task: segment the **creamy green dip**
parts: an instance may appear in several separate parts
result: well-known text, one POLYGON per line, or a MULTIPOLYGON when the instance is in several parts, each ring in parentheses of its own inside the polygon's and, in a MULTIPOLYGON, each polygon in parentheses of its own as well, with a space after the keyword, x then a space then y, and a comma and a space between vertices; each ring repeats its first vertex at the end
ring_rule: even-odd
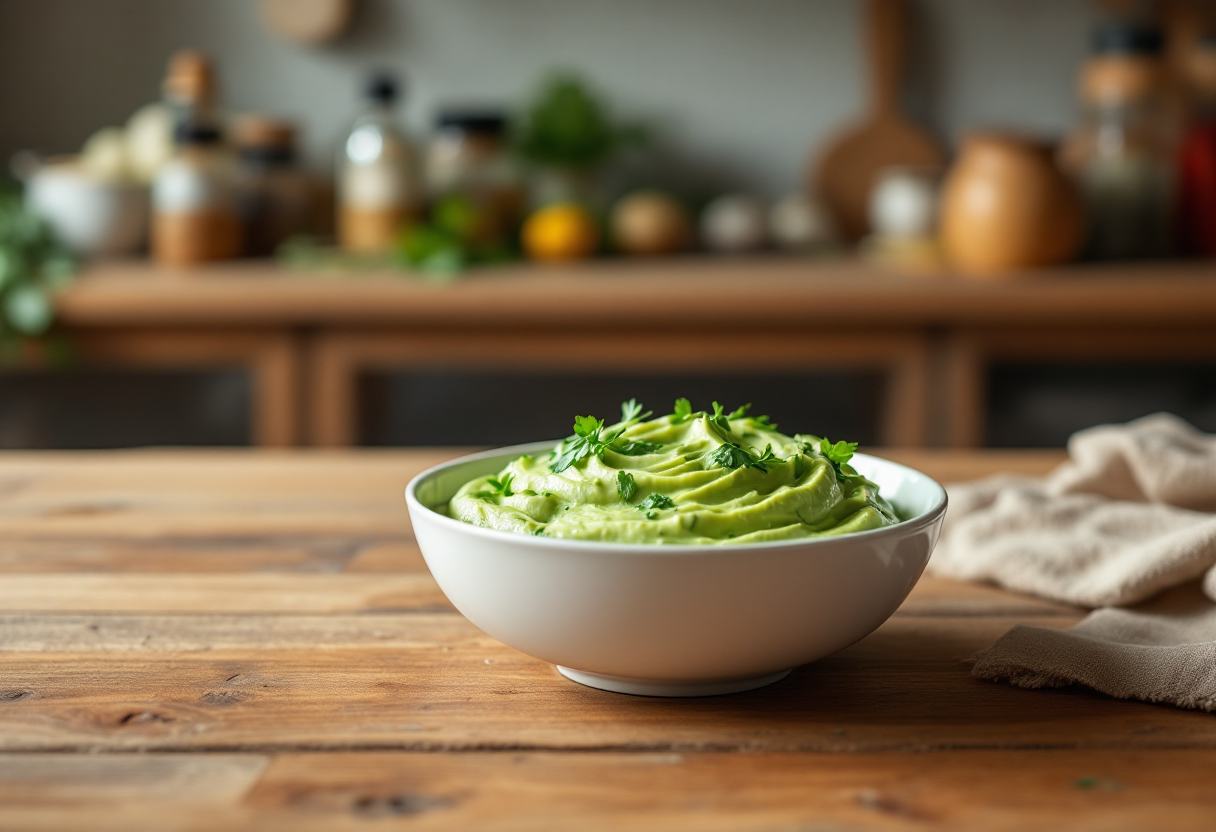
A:
POLYGON ((763 416, 749 416, 747 406, 727 415, 715 402, 713 411, 693 412, 686 399, 680 399, 673 414, 650 419, 633 400, 622 405, 622 421, 609 426, 591 417, 576 417, 575 434, 559 444, 547 458, 521 456, 495 475, 476 478, 462 486, 447 506, 449 516, 474 525, 529 535, 622 543, 697 544, 749 543, 838 535, 878 528, 900 522, 895 512, 873 484, 847 465, 856 443, 834 443, 806 433, 787 437, 763 416))

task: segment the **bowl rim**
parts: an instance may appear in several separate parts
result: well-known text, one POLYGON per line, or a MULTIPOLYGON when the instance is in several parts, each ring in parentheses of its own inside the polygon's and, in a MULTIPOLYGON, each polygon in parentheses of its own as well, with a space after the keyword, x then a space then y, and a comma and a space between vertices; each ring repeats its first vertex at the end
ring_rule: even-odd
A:
POLYGON ((625 543, 531 536, 473 525, 444 515, 425 505, 417 498, 417 490, 421 483, 447 469, 462 464, 500 456, 519 455, 549 450, 562 440, 553 440, 514 445, 468 454, 431 466, 413 477, 407 485, 404 494, 413 524, 414 509, 427 512, 429 519, 451 530, 499 541, 521 543, 547 548, 574 547, 590 551, 647 554, 735 553, 837 545, 849 541, 869 541, 911 534, 935 523, 945 513, 948 503, 948 495, 942 484, 917 469, 870 454, 859 453, 854 456, 874 460, 912 473, 924 478, 938 490, 937 498, 928 510, 894 525, 841 535, 743 544, 681 544, 625 543))

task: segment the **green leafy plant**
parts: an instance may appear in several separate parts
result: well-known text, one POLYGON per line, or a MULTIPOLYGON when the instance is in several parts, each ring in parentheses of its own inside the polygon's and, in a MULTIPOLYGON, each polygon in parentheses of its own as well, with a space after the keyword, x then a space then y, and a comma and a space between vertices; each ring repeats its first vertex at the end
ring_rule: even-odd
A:
POLYGON ((485 233, 485 212, 466 197, 454 195, 439 200, 430 212, 429 221, 412 224, 403 231, 397 246, 397 256, 403 264, 430 275, 447 276, 458 274, 471 265, 507 262, 517 257, 517 253, 494 235, 485 233))
POLYGON ((44 336, 53 322, 54 312, 51 296, 54 291, 71 280, 74 271, 73 262, 66 252, 56 241, 46 223, 26 210, 19 193, 0 193, 0 359, 7 363, 15 362, 22 340, 44 336))
POLYGON ((579 169, 592 168, 607 161, 621 149, 644 140, 645 132, 640 125, 615 125, 605 104, 580 78, 568 73, 559 73, 552 76, 543 84, 536 97, 515 126, 514 143, 517 153, 526 160, 539 165, 579 169))

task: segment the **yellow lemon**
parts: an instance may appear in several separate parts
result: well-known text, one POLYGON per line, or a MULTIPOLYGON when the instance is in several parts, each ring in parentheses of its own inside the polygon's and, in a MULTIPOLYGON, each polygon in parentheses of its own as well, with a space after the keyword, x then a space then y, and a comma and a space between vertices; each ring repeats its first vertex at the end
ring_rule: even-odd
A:
POLYGON ((599 232, 594 219, 587 210, 574 203, 559 203, 538 210, 527 219, 522 230, 522 239, 524 247, 530 257, 537 260, 552 261, 564 261, 584 259, 594 254, 599 245, 599 232))

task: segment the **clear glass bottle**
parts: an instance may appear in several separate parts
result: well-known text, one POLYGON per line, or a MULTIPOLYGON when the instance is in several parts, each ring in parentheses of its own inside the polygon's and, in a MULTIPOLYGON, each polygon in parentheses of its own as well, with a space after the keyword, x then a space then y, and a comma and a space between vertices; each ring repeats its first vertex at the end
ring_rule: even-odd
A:
POLYGON ((346 250, 362 253, 383 253, 391 249, 403 228, 416 218, 421 206, 423 195, 415 150, 394 118, 393 110, 398 98, 397 82, 389 76, 380 75, 373 78, 367 88, 368 107, 356 120, 340 150, 337 194, 337 219, 339 243, 346 250))
POLYGON ((1163 92, 1164 72, 1162 57, 1163 40, 1158 30, 1122 23, 1110 23, 1097 30, 1093 54, 1082 71, 1080 89, 1084 110, 1081 126, 1065 145, 1062 162, 1077 180, 1084 198, 1088 230, 1085 254, 1091 259, 1110 260, 1167 257, 1174 249, 1176 137, 1167 117, 1163 92))

